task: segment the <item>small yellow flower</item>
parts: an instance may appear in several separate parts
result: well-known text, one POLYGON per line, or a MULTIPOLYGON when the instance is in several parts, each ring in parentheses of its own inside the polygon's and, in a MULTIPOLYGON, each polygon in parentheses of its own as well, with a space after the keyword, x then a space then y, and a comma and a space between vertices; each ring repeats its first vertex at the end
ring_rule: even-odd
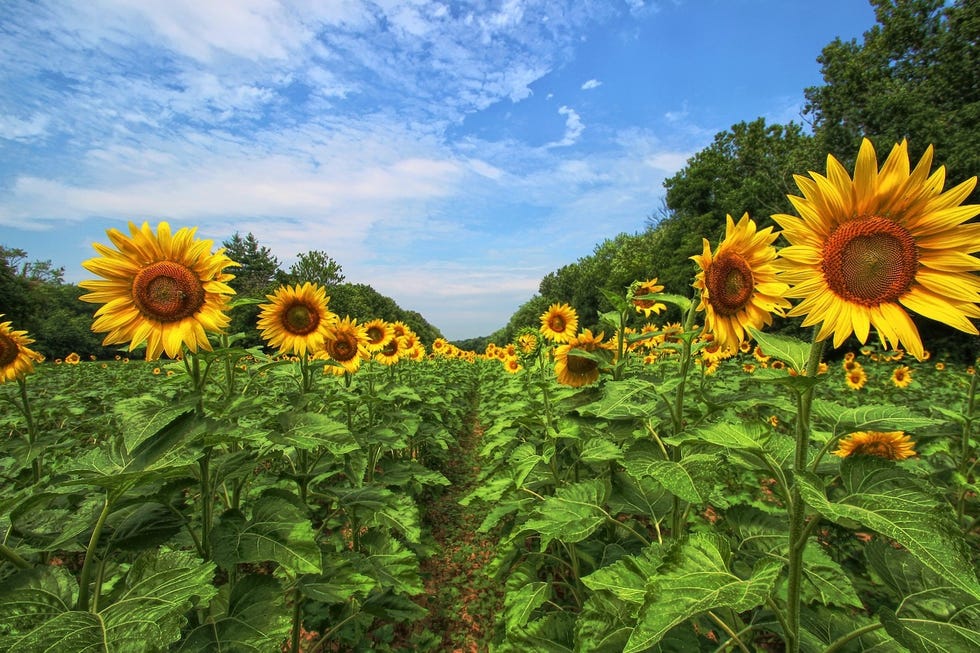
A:
POLYGON ((65 357, 65 363, 72 365, 78 365, 80 361, 80 356, 76 352, 72 352, 65 357))
POLYGON ((849 435, 838 443, 838 449, 832 453, 842 458, 858 455, 870 455, 892 460, 902 460, 915 455, 914 443, 903 431, 888 432, 866 431, 859 431, 849 435))
POLYGON ((848 372, 845 377, 846 384, 852 389, 859 390, 864 387, 867 381, 867 375, 863 368, 860 366, 848 372))
POLYGON ((937 371, 941 371, 945 370, 945 366, 944 362, 940 361, 935 364, 935 368, 937 371))
POLYGON ((912 383, 912 373, 909 367, 905 366, 900 366, 894 370, 891 378, 894 385, 899 388, 906 388, 912 383))
POLYGON ((153 375, 160 375, 162 371, 161 368, 157 367, 155 367, 152 371, 153 375))

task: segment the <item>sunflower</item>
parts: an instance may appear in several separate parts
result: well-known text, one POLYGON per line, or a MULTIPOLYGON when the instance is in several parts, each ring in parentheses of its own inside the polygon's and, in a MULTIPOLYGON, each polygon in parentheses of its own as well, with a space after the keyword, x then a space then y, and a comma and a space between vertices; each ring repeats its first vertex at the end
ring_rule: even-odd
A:
POLYGON ((391 339, 395 337, 393 326, 384 320, 379 318, 368 321, 363 325, 368 338, 367 347, 369 351, 374 352, 378 351, 384 347, 391 339))
POLYGON ((518 373, 522 368, 519 359, 516 357, 508 357, 504 362, 504 366, 505 370, 509 373, 514 374, 518 373))
POLYGON ((863 367, 859 366, 845 374, 845 381, 848 386, 849 387, 855 390, 859 390, 864 387, 867 381, 867 375, 863 367))
POLYGON ((368 340, 365 326, 358 325, 356 319, 346 317, 329 328, 327 333, 323 352, 332 360, 337 362, 341 367, 334 370, 344 371, 352 373, 358 371, 362 361, 371 357, 367 344, 368 340))
POLYGON ((945 363, 941 361, 935 363, 935 368, 937 371, 941 371, 945 370, 945 363))
POLYGON ((911 172, 907 141, 895 146, 879 171, 873 145, 866 138, 861 145, 852 179, 837 159, 828 155, 826 176, 811 172, 812 178, 794 177, 804 197, 788 197, 801 216, 774 215, 790 245, 780 251, 782 277, 792 285, 788 296, 803 299, 787 315, 804 316, 803 327, 821 323, 817 339, 832 337, 835 348, 853 333, 864 344, 873 325, 883 346, 903 346, 920 361, 925 353, 917 330, 906 309, 972 334, 979 333, 969 318, 980 317, 980 278, 975 273, 980 263, 971 253, 980 250, 980 223, 963 224, 980 212, 980 205, 961 205, 976 185, 976 176, 943 193, 945 170, 943 166, 930 175, 933 152, 931 145, 911 172))
POLYGON ((561 343, 568 343, 574 339, 578 326, 578 319, 576 311, 566 303, 556 303, 551 305, 547 311, 540 316, 540 332, 547 338, 554 342, 561 343))
POLYGON ((80 361, 80 356, 76 352, 72 352, 65 357, 65 363, 73 365, 78 365, 80 361))
MULTIPOLYGON (((27 331, 11 330, 9 321, 0 323, 0 384, 19 379, 32 372, 34 363, 42 361, 44 356, 26 347, 35 341, 27 336, 27 331)), ((0 313, 0 318, 4 317, 0 313)))
POLYGON ((206 332, 220 333, 231 320, 226 313, 228 296, 235 293, 226 283, 235 277, 222 271, 238 264, 226 256, 223 248, 212 254, 212 240, 195 239, 196 228, 183 228, 172 234, 168 223, 160 222, 155 233, 146 221, 138 228, 130 221, 130 237, 115 229, 106 232, 116 249, 97 243, 92 246, 103 256, 85 261, 82 266, 103 279, 80 281, 79 286, 91 292, 79 298, 84 301, 105 304, 96 311, 92 331, 107 332, 103 345, 128 343, 130 351, 146 343, 146 360, 157 360, 163 352, 175 359, 184 344, 192 351, 212 349, 206 332))
POLYGON ((857 455, 866 455, 875 456, 892 460, 902 460, 915 455, 914 443, 903 431, 888 432, 866 431, 859 431, 849 435, 838 443, 838 449, 832 453, 842 458, 857 455))
POLYGON ((599 363, 594 359, 576 355, 574 351, 594 352, 605 349, 609 350, 610 344, 602 342, 605 334, 601 332, 595 337, 589 329, 584 329, 582 333, 556 348, 554 356, 555 362, 555 372, 559 383, 573 387, 579 387, 593 383, 599 378, 599 363))
POLYGON ((307 282, 302 285, 281 286, 271 295, 266 296, 270 303, 260 305, 257 327, 261 332, 261 336, 270 346, 279 347, 279 354, 294 354, 301 356, 323 349, 327 331, 337 322, 337 316, 328 310, 329 298, 324 287, 307 282))
POLYGON ((892 374, 891 379, 894 385, 899 388, 907 388, 912 382, 912 374, 911 369, 907 366, 900 366, 895 369, 892 374))
POLYGON ((638 299, 635 297, 641 297, 661 292, 665 286, 658 284, 658 277, 640 282, 634 282, 631 286, 629 292, 629 298, 638 313, 642 312, 648 319, 651 313, 657 315, 666 309, 666 305, 649 299, 638 299))
POLYGON ((397 362, 402 356, 407 354, 407 350, 404 346, 403 339, 396 337, 390 340, 383 348, 376 352, 375 359, 382 364, 390 366, 397 362))
POLYGON ((700 268, 693 285, 700 290, 700 303, 697 309, 706 311, 705 328, 715 335, 720 346, 727 349, 737 349, 746 334, 746 327, 761 328, 772 323, 772 313, 782 315, 791 305, 784 297, 789 285, 777 279, 775 266, 776 250, 772 244, 778 236, 770 227, 759 230, 746 212, 736 224, 730 215, 726 216, 726 235, 713 254, 708 239, 703 239, 703 254, 691 257, 700 268))

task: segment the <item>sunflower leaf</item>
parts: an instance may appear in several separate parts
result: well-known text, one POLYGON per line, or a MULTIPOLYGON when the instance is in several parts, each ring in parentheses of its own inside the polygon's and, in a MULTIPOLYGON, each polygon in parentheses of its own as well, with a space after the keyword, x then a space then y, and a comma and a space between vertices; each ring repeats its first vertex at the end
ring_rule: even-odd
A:
POLYGON ((535 508, 531 515, 514 537, 520 537, 528 533, 536 533, 540 535, 540 550, 544 551, 554 538, 569 543, 582 541, 598 528, 606 520, 607 515, 602 506, 606 502, 610 489, 608 483, 603 479, 598 478, 559 488, 554 495, 546 498, 535 508))
POLYGON ((828 500, 819 477, 804 472, 798 476, 800 491, 808 505, 827 518, 843 525, 856 522, 898 542, 928 568, 974 598, 980 599, 980 584, 963 548, 963 541, 947 504, 941 500, 920 481, 890 461, 868 456, 847 457, 841 464, 841 473, 845 494, 834 501, 828 500))
POLYGON ((747 325, 746 330, 755 339, 765 355, 779 359, 791 367, 796 373, 802 374, 810 353, 811 345, 794 338, 766 333, 747 325))
POLYGON ((942 420, 917 415, 905 407, 883 404, 864 405, 852 408, 841 409, 835 405, 822 402, 814 402, 814 413, 826 421, 832 428, 835 435, 860 431, 910 431, 933 425, 941 424, 942 420))

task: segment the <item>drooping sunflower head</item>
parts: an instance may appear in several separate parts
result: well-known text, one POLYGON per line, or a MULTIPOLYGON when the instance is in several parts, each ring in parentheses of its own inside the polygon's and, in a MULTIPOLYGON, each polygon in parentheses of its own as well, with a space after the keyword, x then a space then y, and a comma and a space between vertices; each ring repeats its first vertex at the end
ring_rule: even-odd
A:
POLYGON ((912 382, 912 370, 907 366, 899 366, 893 370, 891 378, 894 385, 899 388, 907 388, 912 382))
POLYGON ((915 455, 914 442, 903 431, 888 432, 866 431, 859 431, 849 435, 838 442, 838 449, 832 453, 842 458, 859 455, 875 456, 891 460, 902 460, 915 455))
POLYGON ((380 351, 395 335, 393 325, 378 317, 367 322, 363 325, 367 335, 368 341, 367 348, 372 352, 380 351))
POLYGON ((578 328, 578 319, 576 311, 567 303, 554 303, 540 317, 540 333, 551 341, 559 343, 567 343, 574 338, 578 328))
POLYGON ((647 319, 652 313, 656 315, 666 309, 666 305, 650 299, 643 299, 644 296, 661 292, 665 286, 658 284, 658 278, 654 278, 646 281, 638 281, 631 284, 628 294, 628 298, 635 308, 638 313, 642 312, 647 319))
POLYGON ((356 319, 346 317, 328 328, 323 352, 331 359, 335 361, 341 366, 343 370, 352 373, 358 371, 362 361, 370 358, 371 354, 367 347, 368 339, 365 327, 357 324, 356 319))
POLYGON ((525 361, 529 360, 537 356, 543 344, 541 332, 531 327, 523 327, 516 332, 514 340, 518 357, 525 361))
POLYGON ((328 310, 329 298, 324 287, 307 282, 302 285, 281 286, 271 295, 266 295, 270 303, 260 305, 257 327, 261 332, 261 336, 271 346, 279 348, 280 354, 293 354, 301 356, 323 349, 327 332, 337 321, 337 316, 328 310))
POLYGON ((791 305, 785 297, 789 285, 777 279, 775 266, 776 250, 772 243, 778 236, 771 227, 759 230, 746 212, 736 224, 731 216, 727 216, 725 237, 713 253, 708 239, 703 239, 703 254, 691 257, 700 268, 693 285, 700 291, 700 303, 697 310, 705 310, 705 329, 714 334, 719 345, 725 349, 736 349, 747 336, 746 327, 761 328, 772 323, 772 313, 782 315, 791 305))
POLYGON ((600 370, 600 362, 593 356, 584 356, 579 354, 586 352, 591 354, 600 353, 604 350, 612 357, 611 344, 602 342, 605 334, 601 332, 595 337, 589 329, 585 329, 578 336, 573 338, 567 343, 556 347, 554 355, 556 376, 559 383, 573 387, 579 387, 593 383, 599 378, 600 370))
POLYGON ((231 320, 226 313, 228 297, 235 293, 226 283, 235 277, 223 271, 227 268, 240 265, 226 256, 223 248, 212 254, 212 240, 195 239, 196 228, 183 228, 172 234, 168 223, 160 222, 155 233, 145 221, 140 228, 130 221, 130 237, 115 229, 106 232, 116 249, 97 243, 93 245, 101 257, 87 260, 81 265, 102 279, 82 281, 79 286, 91 292, 79 298, 84 301, 105 304, 96 311, 92 331, 107 332, 103 345, 129 343, 130 351, 146 343, 146 360, 156 360, 164 351, 170 358, 177 358, 183 345, 192 351, 212 349, 206 333, 220 333, 231 320))
POLYGON ((819 324, 818 339, 832 337, 836 348, 852 333, 864 344, 873 325, 883 346, 903 346, 920 360, 925 356, 920 336, 906 309, 973 334, 979 333, 970 319, 980 317, 980 276, 980 260, 971 254, 980 250, 980 223, 963 224, 980 212, 980 205, 961 205, 976 185, 975 177, 943 193, 945 170, 942 166, 930 175, 933 153, 931 145, 912 170, 906 141, 895 146, 879 170, 873 145, 865 138, 859 150, 853 178, 833 156, 828 156, 826 176, 813 172, 795 178, 803 197, 789 196, 800 216, 774 215, 790 245, 780 250, 780 276, 792 285, 788 296, 802 299, 787 315, 804 317, 803 326, 819 324))
MULTIPOLYGON (((30 349, 27 345, 31 344, 35 341, 27 336, 27 331, 15 330, 11 329, 12 322, 0 322, 0 384, 22 378, 33 371, 34 363, 43 361, 44 356, 30 349)), ((0 318, 4 317, 0 313, 0 318)))

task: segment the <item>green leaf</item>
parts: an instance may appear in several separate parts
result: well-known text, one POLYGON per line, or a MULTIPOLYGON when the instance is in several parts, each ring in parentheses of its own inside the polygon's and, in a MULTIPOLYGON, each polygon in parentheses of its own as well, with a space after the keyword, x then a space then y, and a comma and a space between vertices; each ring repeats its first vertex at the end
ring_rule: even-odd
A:
POLYGON ((511 630, 526 624, 535 610, 545 603, 549 596, 549 584, 541 581, 530 581, 519 586, 516 590, 507 592, 505 596, 504 619, 507 629, 511 630))
POLYGON ((365 597, 378 585, 377 581, 357 568, 358 556, 354 554, 338 554, 325 558, 324 573, 317 577, 310 575, 303 576, 300 580, 300 588, 304 595, 317 601, 328 604, 336 604, 345 603, 353 597, 365 597))
POLYGON ((618 381, 609 381, 602 387, 602 397, 597 401, 578 407, 577 412, 582 416, 613 420, 631 419, 647 417, 656 411, 661 400, 656 385, 648 381, 634 377, 618 381))
POLYGON ((514 484, 518 488, 522 487, 527 478, 539 463, 546 462, 544 457, 536 453, 535 448, 531 443, 520 443, 511 453, 510 458, 510 466, 514 484))
POLYGON ((853 587, 848 576, 842 567, 827 554, 814 540, 804 551, 803 568, 803 597, 805 602, 817 601, 829 606, 834 605, 844 607, 864 608, 853 587))
POLYGON ((811 348, 811 344, 789 337, 766 333, 750 326, 745 329, 757 342, 765 354, 780 360, 787 364, 798 373, 802 374, 808 360, 811 348))
POLYGON ((670 555, 668 563, 649 581, 647 597, 638 615, 638 622, 623 653, 637 653, 653 646, 673 627, 707 610, 729 608, 736 612, 743 612, 759 606, 769 597, 782 566, 780 561, 764 561, 757 565, 749 579, 742 579, 730 572, 725 562, 730 553, 727 540, 715 535, 698 533, 677 545, 670 555))
POLYGON ((657 543, 652 543, 637 554, 624 557, 611 564, 601 568, 582 578, 582 582, 595 592, 608 591, 619 599, 631 603, 642 604, 646 595, 648 581, 656 575, 658 569, 663 562, 664 550, 663 546, 657 543))
POLYGON ((370 530, 360 541, 364 558, 358 563, 358 569, 363 573, 373 578, 384 588, 389 588, 398 593, 417 595, 424 591, 419 569, 418 560, 413 552, 405 548, 403 544, 388 534, 370 530))
POLYGON ((729 449, 734 449, 760 452, 765 449, 765 440, 768 430, 765 426, 756 422, 736 423, 720 422, 683 432, 666 440, 672 444, 706 443, 729 449))
POLYGON ((259 653, 277 650, 289 634, 292 625, 285 602, 285 594, 279 582, 274 577, 256 574, 249 574, 239 579, 234 585, 227 602, 227 609, 219 616, 209 618, 207 622, 197 627, 182 641, 178 651, 195 652, 201 651, 259 653))
POLYGON ((958 625, 954 623, 924 618, 899 618, 893 611, 883 608, 879 612, 879 617, 886 630, 895 640, 915 653, 957 653, 980 650, 980 624, 975 623, 968 627, 958 625))
POLYGON ((703 503, 710 494, 712 487, 711 479, 716 473, 721 461, 719 455, 695 454, 688 455, 678 462, 663 459, 661 453, 653 447, 633 447, 624 463, 627 472, 636 479, 648 476, 655 478, 665 489, 689 503, 703 503))
POLYGON ((544 550, 551 541, 556 538, 568 543, 579 542, 587 537, 606 520, 606 515, 602 507, 609 493, 609 487, 605 479, 593 479, 557 489, 555 495, 547 498, 537 506, 515 537, 520 537, 528 533, 536 533, 540 535, 540 550, 544 550))
POLYGON ((839 435, 859 431, 910 431, 943 423, 942 420, 917 415, 906 407, 875 403, 842 410, 832 404, 821 402, 814 402, 814 413, 821 418, 831 427, 834 434, 839 435))
POLYGON ((980 598, 980 589, 975 572, 963 550, 962 537, 947 504, 921 482, 890 461, 866 456, 846 458, 840 465, 845 494, 834 502, 827 499, 820 479, 811 474, 800 474, 799 479, 800 490, 806 502, 825 517, 839 523, 856 522, 898 542, 927 567, 973 597, 980 598))
POLYGON ((300 450, 311 451, 321 448, 327 450, 333 455, 339 457, 357 450, 360 446, 345 423, 319 413, 304 412, 296 415, 289 414, 285 420, 286 426, 283 433, 270 433, 267 438, 276 445, 294 447, 300 450))
POLYGON ((213 559, 225 569, 230 569, 236 564, 245 562, 252 563, 274 561, 293 574, 320 572, 322 563, 320 550, 314 532, 304 511, 294 503, 279 495, 267 494, 258 498, 252 505, 252 515, 249 520, 238 510, 229 510, 224 513, 212 533, 213 559))
POLYGON ((164 543, 184 527, 184 518, 160 503, 150 501, 138 504, 112 529, 110 541, 112 546, 118 549, 133 551, 158 547, 164 543))

